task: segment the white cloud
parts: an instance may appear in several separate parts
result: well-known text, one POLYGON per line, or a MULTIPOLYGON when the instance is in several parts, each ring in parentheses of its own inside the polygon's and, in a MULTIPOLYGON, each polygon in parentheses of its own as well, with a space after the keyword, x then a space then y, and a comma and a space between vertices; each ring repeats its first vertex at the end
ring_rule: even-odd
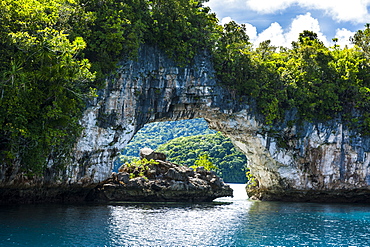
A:
POLYGON ((251 41, 253 41, 257 39, 257 28, 254 26, 248 23, 245 24, 246 28, 246 33, 249 37, 251 41))
POLYGON ((273 22, 269 27, 259 34, 258 35, 255 40, 252 40, 255 46, 258 46, 258 44, 266 40, 271 40, 271 45, 278 46, 286 46, 286 38, 284 35, 282 27, 277 22, 273 22))
POLYGON ((248 7, 255 11, 266 14, 269 13, 274 13, 274 12, 288 8, 289 6, 295 2, 295 0, 246 0, 246 3, 248 7))
POLYGON ((299 3, 308 8, 312 8, 317 9, 324 10, 334 19, 338 21, 349 21, 359 23, 367 22, 370 16, 366 7, 370 5, 370 0, 354 0, 350 1, 344 0, 338 0, 334 1, 328 0, 327 1, 323 0, 312 0, 307 2, 300 0, 299 3))
POLYGON ((230 22, 231 20, 232 22, 232 18, 230 17, 225 17, 219 22, 223 25, 230 22))
POLYGON ((313 32, 317 33, 318 37, 325 45, 329 45, 329 43, 326 37, 321 31, 319 23, 317 19, 313 18, 309 12, 304 15, 299 15, 293 20, 289 31, 286 35, 287 39, 287 42, 291 43, 293 41, 297 41, 300 33, 301 33, 305 30, 313 31, 313 32))
POLYGON ((350 43, 349 39, 354 36, 355 32, 352 32, 344 28, 340 28, 342 29, 338 29, 337 28, 335 37, 339 39, 338 40, 337 45, 340 45, 342 48, 347 45, 348 47, 352 47, 354 45, 350 43))
POLYGON ((338 21, 350 21, 356 23, 365 23, 370 19, 370 15, 367 9, 368 6, 370 6, 370 0, 350 0, 352 1, 344 0, 245 0, 247 5, 253 10, 264 14, 277 12, 285 9, 293 5, 297 5, 304 8, 311 9, 323 10, 335 20, 338 21))
MULTIPOLYGON (((312 31, 317 34, 319 39, 327 46, 332 46, 333 44, 332 40, 328 40, 326 36, 322 33, 318 19, 313 18, 309 12, 303 15, 299 15, 294 18, 288 28, 285 31, 279 23, 275 22, 271 24, 268 28, 257 34, 257 28, 249 23, 245 23, 246 28, 246 32, 254 46, 258 46, 262 42, 266 40, 271 40, 271 45, 277 46, 290 47, 292 42, 298 40, 299 34, 306 30, 312 31)), ((336 34, 335 36, 338 40, 337 44, 344 48, 345 45, 350 46, 349 38, 356 33, 343 28, 336 30, 336 34)), ((231 21, 232 21, 232 17, 226 17, 221 20, 222 25, 231 21)))
POLYGON ((288 30, 284 31, 280 24, 276 22, 272 23, 269 27, 257 35, 253 39, 250 35, 251 40, 254 44, 256 46, 263 41, 267 40, 271 40, 271 44, 275 46, 279 46, 290 47, 292 42, 298 40, 299 34, 306 30, 312 31, 318 34, 318 38, 326 45, 330 45, 330 43, 327 39, 325 35, 321 32, 320 27, 318 20, 312 17, 310 13, 306 13, 305 15, 299 15, 294 19, 292 21, 288 30))
POLYGON ((244 9, 248 8, 246 0, 211 0, 208 2, 203 3, 207 6, 211 7, 211 9, 224 9, 222 10, 229 9, 238 9, 240 10, 241 8, 244 9))

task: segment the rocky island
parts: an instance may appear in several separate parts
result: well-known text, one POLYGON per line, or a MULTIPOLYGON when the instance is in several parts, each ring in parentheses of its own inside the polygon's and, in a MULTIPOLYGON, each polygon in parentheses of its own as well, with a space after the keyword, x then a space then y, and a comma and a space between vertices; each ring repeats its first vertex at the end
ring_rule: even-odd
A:
POLYGON ((121 167, 118 173, 112 173, 112 176, 102 182, 88 195, 87 199, 91 201, 102 202, 132 201, 139 202, 209 202, 220 197, 233 196, 233 192, 229 185, 225 184, 222 179, 215 174, 215 172, 206 170, 201 166, 194 169, 176 164, 166 161, 166 156, 162 153, 158 153, 149 148, 145 148, 140 151, 141 160, 136 164, 126 164, 121 167))

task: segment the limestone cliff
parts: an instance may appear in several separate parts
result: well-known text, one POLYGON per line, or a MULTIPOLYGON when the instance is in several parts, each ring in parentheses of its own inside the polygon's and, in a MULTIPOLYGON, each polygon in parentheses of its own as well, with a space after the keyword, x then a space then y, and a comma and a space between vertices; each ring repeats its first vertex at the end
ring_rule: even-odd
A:
MULTIPOLYGON (((100 182, 110 176, 112 169, 112 162, 139 129, 146 123, 156 121, 186 119, 211 115, 228 114, 232 112, 235 105, 229 94, 216 84, 213 68, 208 55, 204 54, 197 56, 192 66, 182 68, 177 66, 161 52, 155 48, 145 47, 140 50, 138 61, 129 61, 122 63, 115 76, 106 80, 106 88, 99 93, 99 97, 87 108, 81 121, 85 129, 75 148, 74 164, 68 167, 68 183, 77 183, 82 181, 96 183, 100 182)), ((219 117, 212 117, 212 119, 219 119, 219 117)))
POLYGON ((77 142, 72 161, 63 175, 53 174, 49 175, 63 184, 88 186, 96 184, 108 178, 111 174, 113 162, 119 152, 142 126, 148 122, 203 117, 209 122, 210 127, 227 135, 248 157, 248 165, 257 182, 257 186, 249 188, 249 195, 254 198, 270 200, 331 201, 370 201, 370 173, 369 166, 370 138, 361 136, 355 132, 349 130, 339 121, 323 123, 304 123, 291 127, 286 124, 293 115, 288 114, 286 121, 271 129, 264 126, 251 106, 228 90, 217 84, 210 58, 206 53, 198 55, 191 66, 180 68, 160 51, 152 47, 142 47, 137 60, 123 62, 115 75, 107 79, 105 89, 99 92, 99 97, 89 104, 84 113, 81 123, 84 128, 83 134, 77 142))
POLYGON ((107 79, 107 86, 100 96, 86 111, 82 122, 86 129, 77 146, 75 166, 71 166, 70 182, 75 183, 84 178, 88 178, 93 182, 98 182, 109 176, 115 156, 144 124, 152 121, 173 120, 188 118, 203 117, 209 122, 210 127, 222 132, 232 139, 235 145, 245 153, 249 161, 248 166, 258 182, 258 186, 249 190, 250 196, 261 199, 312 200, 368 200, 368 193, 370 178, 369 167, 369 139, 350 131, 338 121, 323 123, 304 123, 298 126, 289 127, 284 123, 271 130, 262 124, 250 106, 216 83, 210 59, 206 54, 199 55, 192 66, 183 68, 178 67, 161 52, 153 48, 146 47, 141 50, 138 60, 122 63, 115 78, 107 79))

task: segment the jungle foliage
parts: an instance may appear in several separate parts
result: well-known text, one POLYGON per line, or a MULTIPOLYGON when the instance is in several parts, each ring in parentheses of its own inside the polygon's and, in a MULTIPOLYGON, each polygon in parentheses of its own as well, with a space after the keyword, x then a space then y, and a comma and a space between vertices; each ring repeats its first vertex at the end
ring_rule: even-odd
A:
POLYGON ((10 0, 3 0, 0 4, 0 144, 0 162, 11 164, 15 162, 21 163, 24 170, 36 173, 42 172, 49 159, 58 160, 64 160, 80 131, 78 120, 84 107, 83 99, 94 95, 94 90, 89 86, 96 76, 90 69, 90 63, 87 59, 79 57, 79 53, 87 46, 82 37, 70 38, 68 34, 69 26, 67 21, 77 13, 73 3, 59 0, 49 1, 26 0, 22 1, 10 0))
POLYGON ((139 156, 139 151, 141 148, 148 147, 152 149, 166 154, 168 160, 174 163, 182 165, 187 165, 190 167, 203 166, 208 170, 215 170, 226 182, 238 182, 245 183, 247 180, 245 175, 246 157, 233 146, 230 139, 226 138, 213 130, 209 129, 205 119, 193 119, 187 120, 150 123, 141 128, 138 132, 122 152, 121 159, 116 161, 114 171, 117 171, 122 164, 129 163, 135 163, 139 156))
POLYGON ((176 121, 156 122, 147 124, 137 132, 133 138, 122 151, 122 155, 126 156, 135 157, 139 157, 139 150, 146 147, 156 150, 160 144, 164 144, 173 139, 180 137, 199 135, 212 134, 216 132, 208 128, 208 125, 204 119, 198 118, 199 119, 182 120, 176 121))
POLYGON ((95 90, 103 86, 103 78, 114 71, 118 61, 127 58, 135 59, 140 45, 145 43, 158 46, 180 65, 190 64, 195 54, 204 48, 211 52, 218 80, 239 95, 246 96, 254 102, 268 125, 284 120, 286 112, 294 109, 297 113, 296 120, 321 121, 333 119, 341 121, 365 135, 370 134, 370 70, 369 55, 370 25, 365 25, 365 30, 359 30, 351 40, 355 47, 325 46, 312 31, 303 31, 290 48, 272 46, 270 41, 263 42, 256 48, 251 44, 243 26, 233 22, 220 26, 215 15, 204 4, 204 0, 1 0, 0 8, 0 163, 10 165, 19 163, 24 171, 42 173, 49 161, 62 164, 68 155, 81 129, 78 121, 89 97, 96 96, 95 90))
POLYGON ((232 182, 243 183, 247 182, 246 173, 247 169, 246 167, 247 161, 245 155, 236 149, 229 138, 225 138, 220 132, 212 134, 183 137, 179 137, 159 146, 156 151, 165 153, 168 161, 182 165, 186 165, 190 167, 195 166, 203 166, 208 170, 213 170, 227 182, 232 182))
POLYGON ((147 175, 151 166, 159 163, 152 159, 150 160, 145 159, 147 158, 141 159, 136 158, 136 159, 131 160, 131 162, 124 163, 118 170, 118 172, 125 172, 129 174, 130 179, 138 177, 143 177, 141 178, 147 179, 146 175, 147 175))
POLYGON ((327 47, 318 38, 316 33, 307 30, 302 32, 290 48, 272 46, 268 40, 259 44, 258 48, 253 48, 245 32, 245 26, 231 22, 225 25, 220 40, 220 44, 215 47, 214 58, 218 79, 240 95, 249 96, 257 105, 259 111, 264 116, 266 124, 271 124, 283 121, 288 110, 295 109, 298 113, 296 120, 319 121, 338 119, 363 134, 370 134, 370 97, 370 69, 369 56, 370 24, 365 25, 365 30, 359 30, 351 40, 355 47, 351 48, 337 46, 327 47))
POLYGON ((135 58, 140 44, 147 43, 159 46, 180 64, 190 63, 197 49, 210 47, 214 38, 214 27, 217 22, 215 15, 209 12, 209 8, 202 6, 203 1, 183 0, 15 0, 2 0, 0 6, 0 162, 9 166, 16 163, 20 164, 23 171, 33 174, 42 173, 51 159, 56 164, 63 164, 81 131, 78 121, 89 97, 96 97, 96 89, 102 87, 104 78, 114 71, 118 61, 127 58, 135 58))

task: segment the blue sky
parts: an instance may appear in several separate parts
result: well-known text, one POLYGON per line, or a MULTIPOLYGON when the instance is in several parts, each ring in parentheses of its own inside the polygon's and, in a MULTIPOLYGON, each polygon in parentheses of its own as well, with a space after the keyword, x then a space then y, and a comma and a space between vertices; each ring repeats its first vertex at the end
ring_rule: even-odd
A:
POLYGON ((219 20, 223 23, 233 20, 239 23, 247 24, 247 32, 252 42, 256 44, 265 40, 270 39, 274 45, 290 46, 291 42, 297 40, 299 33, 305 30, 310 30, 316 32, 321 40, 327 45, 332 45, 332 38, 338 37, 340 46, 349 45, 349 37, 353 35, 356 30, 363 29, 365 24, 370 21, 370 0, 210 0, 206 5, 210 6, 212 11, 216 13, 219 20))

